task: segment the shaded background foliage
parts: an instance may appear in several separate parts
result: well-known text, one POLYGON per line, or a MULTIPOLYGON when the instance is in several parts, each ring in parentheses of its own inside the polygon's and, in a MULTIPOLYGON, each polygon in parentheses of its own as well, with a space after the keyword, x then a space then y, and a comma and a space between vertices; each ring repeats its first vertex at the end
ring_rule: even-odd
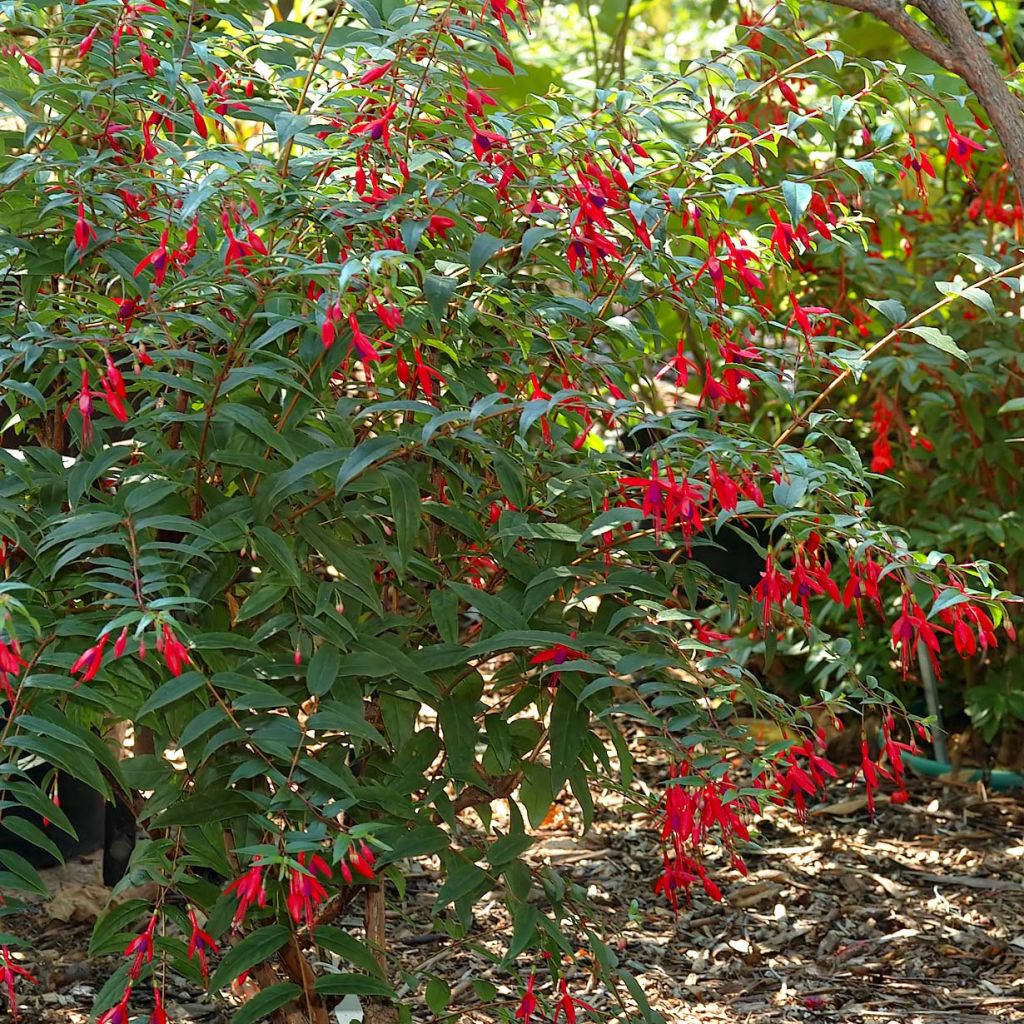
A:
MULTIPOLYGON (((903 339, 899 348, 880 358, 840 405, 852 418, 845 432, 869 462, 877 432, 872 426, 878 400, 890 407, 894 465, 871 485, 880 518, 906 527, 913 548, 954 552, 959 561, 987 560, 1005 567, 1007 589, 1017 590, 1023 541, 1017 497, 1021 463, 1021 370, 1018 319, 1010 312, 994 320, 968 305, 946 327, 959 346, 972 354, 970 364, 950 365, 936 349, 903 339)), ((912 171, 895 193, 887 177, 857 181, 857 206, 871 240, 864 250, 844 246, 834 260, 820 259, 801 284, 828 308, 843 312, 860 329, 886 327, 888 322, 865 300, 894 295, 909 311, 927 307, 937 298, 936 283, 958 279, 963 252, 999 257, 1015 250, 1021 239, 1020 205, 999 148, 990 137, 972 178, 935 158, 947 148, 942 117, 911 93, 905 115, 921 149, 941 171, 937 179, 925 175, 927 196, 919 195, 912 171)), ((678 5, 606 3, 599 9, 576 4, 545 4, 548 33, 539 32, 532 49, 556 77, 565 51, 573 53, 557 80, 566 88, 605 88, 624 60, 633 73, 656 72, 706 46, 791 31, 793 23, 784 4, 759 10, 758 5, 714 3, 681 10, 678 5)), ((1024 684, 1014 666, 1018 651, 1013 644, 971 659, 948 658, 942 665, 942 699, 953 726, 970 720, 992 749, 974 752, 991 761, 1015 762, 1024 712, 1024 684)), ((913 49, 901 36, 873 17, 821 4, 802 4, 797 32, 804 42, 830 38, 838 49, 872 60, 893 61, 926 91, 964 99, 964 84, 913 49)), ((1022 14, 1013 3, 965 4, 965 9, 1015 88, 1014 70, 1022 58, 1022 14)), ((796 635, 785 648, 787 680, 803 675, 812 690, 836 673, 796 635)), ((888 661, 884 631, 846 631, 864 671, 885 674, 888 661)), ((955 122, 970 125, 970 114, 953 103, 955 122)), ((844 631, 843 616, 824 611, 832 628, 844 631)), ((918 689, 910 688, 902 696, 922 707, 918 689)), ((844 81, 852 94, 858 83, 854 73, 844 81)))

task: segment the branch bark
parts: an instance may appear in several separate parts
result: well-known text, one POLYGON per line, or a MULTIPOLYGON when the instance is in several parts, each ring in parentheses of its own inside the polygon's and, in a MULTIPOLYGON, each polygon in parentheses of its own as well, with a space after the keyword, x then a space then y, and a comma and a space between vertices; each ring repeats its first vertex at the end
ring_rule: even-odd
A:
POLYGON ((831 4, 873 15, 904 37, 915 50, 928 57, 945 69, 961 77, 974 93, 1001 144, 1023 202, 1024 198, 1024 112, 1019 101, 1010 91, 999 68, 990 55, 981 37, 970 22, 960 0, 915 0, 913 5, 930 19, 938 34, 909 16, 901 0, 826 0, 831 4))

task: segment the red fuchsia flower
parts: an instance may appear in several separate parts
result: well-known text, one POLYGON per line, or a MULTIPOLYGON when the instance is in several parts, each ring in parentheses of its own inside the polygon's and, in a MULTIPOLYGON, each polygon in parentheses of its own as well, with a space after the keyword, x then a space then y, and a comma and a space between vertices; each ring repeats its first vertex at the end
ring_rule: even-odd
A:
POLYGON ((724 291, 726 281, 722 262, 713 251, 698 269, 692 280, 694 285, 706 271, 711 282, 716 297, 716 301, 719 307, 724 306, 724 291))
POLYGON ((462 72, 462 80, 465 91, 465 109, 467 114, 473 116, 484 116, 486 106, 498 106, 497 102, 490 94, 472 87, 466 74, 462 72))
POLYGON ((983 152, 985 147, 981 144, 970 139, 957 131, 948 113, 945 117, 945 122, 949 137, 946 158, 961 169, 969 180, 973 180, 972 153, 977 152, 983 152))
POLYGON ((206 120, 195 104, 196 103, 190 101, 189 105, 192 115, 194 128, 197 134, 204 140, 208 138, 209 132, 206 120))
POLYGON ((924 613, 919 605, 903 594, 901 614, 892 625, 892 642, 894 650, 899 654, 902 673, 905 680, 917 649, 918 641, 923 642, 936 675, 939 674, 938 656, 940 647, 936 631, 948 632, 940 627, 934 627, 929 624, 924 613))
POLYGON ((130 982, 123 992, 121 1000, 102 1015, 96 1024, 129 1024, 129 1002, 132 991, 130 982))
POLYGON ((138 309, 138 300, 133 298, 125 298, 120 301, 116 315, 119 322, 123 323, 126 330, 130 330, 135 315, 138 309))
POLYGON ((128 627, 125 625, 114 644, 113 651, 115 658, 120 658, 124 653, 126 647, 128 632, 128 627))
POLYGON ((84 58, 90 51, 97 36, 100 26, 96 25, 83 39, 78 50, 78 55, 79 59, 84 58))
POLYGON ((45 69, 41 62, 36 58, 18 46, 12 46, 9 52, 17 53, 22 59, 28 68, 38 74, 45 74, 45 69))
POLYGON ((321 339, 324 350, 332 348, 337 336, 337 323, 341 316, 341 307, 336 303, 328 307, 323 323, 321 325, 321 339))
POLYGON ((389 62, 367 69, 361 76, 358 81, 359 85, 364 86, 368 86, 374 83, 387 74, 393 66, 393 62, 389 62))
POLYGON ((727 233, 723 232, 722 237, 726 245, 727 253, 727 262, 734 271, 739 282, 750 297, 763 309, 756 293, 765 287, 764 283, 759 275, 747 265, 752 263, 757 264, 758 260, 753 251, 744 245, 734 242, 727 233))
MULTIPOLYGON (((17 642, 12 639, 10 646, 0 640, 0 686, 9 705, 8 713, 13 714, 17 699, 17 695, 11 683, 11 676, 16 677, 27 663, 21 658, 16 646, 17 642)), ((0 552, 4 547, 0 545, 0 552)))
POLYGON ((351 885, 354 880, 353 871, 367 880, 372 881, 374 877, 373 867, 375 862, 375 856, 366 841, 348 847, 344 856, 339 863, 339 869, 345 882, 351 885))
POLYGON ((370 140, 382 142, 385 150, 390 153, 390 130, 391 122, 397 109, 397 103, 390 103, 377 118, 367 120, 353 126, 350 130, 350 134, 366 134, 370 140))
POLYGON ((125 958, 134 958, 129 970, 129 976, 133 981, 138 979, 145 964, 152 962, 154 949, 153 947, 154 931, 158 919, 155 913, 151 918, 145 930, 130 941, 126 947, 124 953, 125 958))
POLYGON ((85 249, 91 240, 95 240, 97 236, 95 230, 88 222, 85 215, 84 204, 80 199, 77 208, 77 217, 74 229, 74 239, 76 246, 80 249, 85 249))
POLYGON ((70 674, 83 673, 77 683, 87 682, 94 678, 101 664, 103 652, 108 638, 104 633, 96 644, 86 649, 71 666, 70 674))
MULTIPOLYGON (((839 218, 832 204, 818 192, 813 192, 808 208, 808 214, 816 230, 828 241, 833 237, 831 228, 838 224, 839 218)), ((837 193, 837 200, 845 202, 845 198, 841 193, 837 193)))
POLYGON ((178 676, 190 661, 187 649, 167 623, 162 626, 162 632, 158 636, 157 649, 162 653, 166 666, 173 676, 178 676))
POLYGON ((18 978, 23 978, 32 984, 38 984, 37 979, 27 970, 13 960, 8 947, 5 945, 0 947, 0 983, 6 992, 10 1012, 13 1020, 18 1021, 17 1003, 15 989, 15 983, 18 978))
POLYGON ((860 769, 864 779, 869 814, 873 819, 875 811, 875 794, 879 785, 876 767, 870 756, 869 746, 866 740, 861 741, 861 764, 860 769))
POLYGON ((527 215, 537 215, 547 211, 557 211, 561 208, 556 204, 549 203, 539 199, 538 192, 535 188, 531 193, 530 199, 520 207, 520 211, 527 215))
POLYGON ((906 792, 905 769, 903 762, 903 756, 904 752, 917 753, 916 743, 909 744, 898 741, 894 738, 895 724, 894 718, 890 712, 882 722, 883 740, 883 752, 888 764, 888 769, 878 768, 880 774, 892 781, 897 787, 897 793, 892 795, 890 799, 897 803, 905 803, 909 796, 906 792))
POLYGON ((834 778, 837 774, 835 767, 824 757, 815 752, 812 740, 808 740, 805 744, 792 748, 780 757, 776 765, 775 789, 783 802, 793 803, 799 821, 806 819, 808 797, 815 797, 823 788, 829 778, 834 778), (807 758, 807 768, 802 767, 798 761, 799 756, 807 758))
POLYGON ((531 1024, 533 1017, 537 1010, 538 1002, 534 992, 534 987, 536 979, 536 975, 532 972, 527 982, 527 986, 524 994, 514 1014, 514 1018, 522 1022, 522 1024, 531 1024))
MULTIPOLYGON (((614 543, 614 535, 612 530, 607 530, 601 534, 600 541, 603 551, 604 568, 606 576, 610 573, 612 562, 612 551, 614 543)), ((610 510, 610 504, 609 497, 606 495, 602 500, 602 511, 606 513, 610 510)))
POLYGON ((928 156, 918 150, 914 134, 910 133, 908 139, 910 150, 901 161, 905 169, 899 177, 904 178, 909 170, 915 176, 918 195, 927 203, 927 189, 923 179, 925 175, 931 178, 935 178, 936 174, 928 156))
POLYGON ((139 52, 139 57, 140 63, 145 73, 149 77, 156 77, 159 66, 159 62, 146 47, 141 36, 137 36, 139 52))
POLYGON ((397 306, 393 304, 385 304, 375 297, 371 300, 378 317, 383 325, 389 330, 396 331, 401 327, 404 321, 402 310, 397 306))
POLYGON ((766 566, 759 583, 755 587, 754 598, 762 604, 762 623, 765 630, 769 628, 772 616, 772 608, 777 605, 780 610, 785 608, 786 595, 790 588, 790 581, 776 563, 770 551, 766 560, 766 566))
POLYGON ((304 851, 297 854, 298 867, 289 867, 289 891, 286 902, 289 913, 295 923, 300 925, 304 920, 308 928, 312 926, 315 918, 314 909, 327 898, 327 891, 317 877, 331 878, 331 869, 327 862, 318 854, 307 855, 304 851))
POLYGON ((565 979, 559 979, 559 997, 555 1005, 555 1010, 552 1020, 552 1024, 558 1024, 559 1017, 564 1015, 567 1024, 575 1024, 577 1018, 576 1007, 595 1012, 594 1007, 580 999, 573 997, 569 994, 565 979))
POLYGON ((781 220, 774 209, 769 209, 769 214, 775 226, 770 237, 770 248, 779 253, 780 257, 787 263, 791 263, 793 256, 793 247, 798 244, 806 249, 810 247, 810 237, 806 228, 802 225, 796 228, 781 220))
MULTIPOLYGON (((376 348, 374 340, 360 330, 356 313, 350 313, 348 319, 349 325, 352 332, 352 338, 350 343, 349 350, 355 349, 356 358, 364 364, 381 361, 382 357, 376 348)), ((387 346, 387 342, 375 341, 377 345, 387 346)))
POLYGON ((133 273, 133 277, 138 277, 146 268, 152 266, 154 273, 154 284, 158 286, 162 284, 165 278, 170 262, 168 247, 169 229, 165 228, 162 233, 158 247, 143 257, 136 266, 133 273))
POLYGON ((515 68, 513 63, 509 56, 497 48, 492 46, 492 51, 496 61, 500 67, 507 71, 511 75, 515 75, 515 68))
POLYGON ((693 624, 694 634, 697 640, 701 643, 709 647, 715 647, 719 644, 728 642, 733 639, 730 634, 715 630, 705 623, 697 621, 693 624))
POLYGON ((720 889, 697 858, 710 834, 717 830, 724 846, 731 853, 733 865, 744 874, 747 870, 735 849, 736 840, 749 841, 749 833, 741 814, 756 812, 754 800, 735 796, 735 785, 726 772, 717 780, 701 777, 698 785, 689 784, 694 777, 688 763, 670 768, 671 782, 666 788, 662 801, 663 817, 661 835, 663 846, 663 872, 655 884, 655 892, 663 894, 674 910, 678 910, 678 893, 681 889, 688 900, 691 885, 699 882, 707 895, 718 902, 722 897, 720 889))
POLYGON ((671 860, 666 853, 663 862, 663 872, 654 885, 654 892, 665 897, 676 912, 678 911, 678 890, 682 889, 687 900, 689 900, 689 890, 694 883, 699 882, 709 898, 717 902, 722 901, 722 891, 708 873, 704 865, 685 854, 679 855, 671 860))
POLYGON ((240 927, 250 907, 255 906, 262 908, 266 906, 267 899, 263 875, 264 865, 257 859, 251 865, 246 872, 228 886, 225 890, 226 895, 234 894, 238 900, 238 905, 232 920, 232 927, 236 929, 240 927))
POLYGON ((893 411, 884 396, 880 394, 876 400, 873 408, 872 429, 875 435, 872 446, 872 460, 870 466, 872 472, 884 473, 894 466, 889 437, 893 419, 893 411))
POLYGON ((78 407, 82 420, 82 441, 85 446, 91 445, 94 438, 94 432, 92 418, 94 409, 93 404, 93 393, 90 386, 88 371, 83 369, 81 376, 81 385, 78 400, 78 407))
POLYGON ((409 398, 414 398, 418 391, 422 391, 426 401, 432 403, 436 400, 437 384, 447 384, 446 378, 437 370, 423 362, 422 356, 419 349, 413 348, 414 365, 411 369, 399 350, 396 357, 396 371, 400 383, 409 388, 409 398))
POLYGON ((696 363, 685 355, 684 341, 680 340, 677 344, 676 353, 655 376, 655 380, 659 380, 670 372, 674 370, 676 374, 675 388, 683 389, 688 385, 690 371, 696 371, 698 367, 696 363))
POLYGON ((190 908, 188 912, 188 917, 191 927, 191 934, 187 954, 189 959, 198 958, 203 979, 209 980, 209 972, 207 960, 207 953, 219 953, 218 946, 209 934, 199 926, 194 909, 190 908))
POLYGON ((105 354, 107 372, 99 380, 109 407, 115 418, 122 422, 127 422, 129 418, 127 407, 127 396, 122 374, 114 363, 109 353, 105 354))
POLYGON ((521 28, 526 31, 528 23, 527 11, 523 0, 518 0, 518 18, 516 11, 509 6, 508 0, 484 0, 483 9, 483 14, 486 18, 489 13, 498 26, 503 38, 507 41, 508 37, 507 30, 504 19, 509 18, 516 23, 521 22, 521 28))
POLYGON ((728 475, 721 472, 713 458, 709 458, 708 472, 711 492, 714 496, 721 509, 731 511, 737 509, 740 491, 739 486, 728 475))
POLYGON ((659 477, 657 459, 651 462, 650 476, 646 478, 628 476, 619 478, 619 485, 624 488, 638 487, 645 489, 641 509, 643 517, 653 520, 656 539, 660 534, 661 530, 666 527, 669 514, 669 499, 673 492, 674 482, 671 478, 667 480, 659 477))
POLYGON ((739 484, 741 492, 747 499, 751 501, 759 508, 763 508, 765 504, 765 499, 758 482, 756 478, 752 472, 748 470, 743 470, 741 474, 739 484))
POLYGON ((994 622, 983 607, 966 603, 962 603, 943 609, 940 613, 940 618, 947 626, 951 626, 955 648, 961 657, 971 657, 976 653, 979 643, 983 650, 995 647, 998 643, 994 630, 994 622))
POLYGON ((455 220, 447 216, 435 214, 429 218, 427 229, 427 233, 429 237, 438 237, 445 239, 448 231, 454 227, 456 223, 455 220))
POLYGON ((810 360, 813 364, 815 360, 815 354, 811 343, 811 339, 823 333, 827 328, 827 320, 822 319, 833 316, 832 311, 826 307, 818 306, 812 306, 802 307, 791 291, 789 296, 793 311, 787 324, 787 334, 794 324, 800 327, 810 360), (813 323, 811 317, 815 318, 813 323))
MULTIPOLYGON (((552 647, 541 651, 534 655, 529 661, 529 665, 556 666, 556 670, 552 672, 545 671, 548 683, 553 687, 560 681, 561 671, 558 667, 563 665, 570 660, 585 659, 586 655, 582 652, 565 644, 558 643, 552 647)), ((576 635, 575 631, 570 634, 570 638, 575 639, 576 635)))
POLYGON ((162 993, 159 988, 153 987, 154 1008, 149 1019, 149 1024, 168 1024, 168 1018, 164 1006, 162 993))
POLYGON ((863 607, 865 599, 872 602, 881 614, 882 610, 878 580, 880 568, 868 554, 862 564, 858 565, 851 554, 848 561, 849 571, 849 578, 842 595, 843 608, 849 609, 850 605, 854 605, 859 626, 864 628, 864 614, 863 607))
POLYGON ((467 116, 466 121, 472 133, 472 145, 475 156, 482 162, 492 162, 497 154, 494 151, 508 145, 508 139, 504 136, 494 132, 484 130, 474 124, 471 118, 467 116))
POLYGON ((704 144, 708 145, 716 135, 719 127, 724 123, 727 123, 729 119, 728 113, 717 106, 716 99, 713 91, 709 91, 709 108, 705 116, 707 123, 707 129, 704 144))
POLYGON ((614 242, 588 225, 583 229, 583 233, 571 239, 567 251, 567 260, 570 270, 574 272, 582 266, 585 272, 596 278, 605 260, 612 258, 618 258, 622 255, 614 242), (588 256, 590 260, 589 269, 587 265, 588 256))
POLYGON ((694 484, 686 477, 676 485, 671 469, 668 474, 671 487, 670 498, 666 511, 665 526, 670 527, 674 523, 678 526, 683 535, 687 551, 689 551, 693 535, 702 531, 704 525, 701 513, 700 503, 705 497, 699 486, 694 484))

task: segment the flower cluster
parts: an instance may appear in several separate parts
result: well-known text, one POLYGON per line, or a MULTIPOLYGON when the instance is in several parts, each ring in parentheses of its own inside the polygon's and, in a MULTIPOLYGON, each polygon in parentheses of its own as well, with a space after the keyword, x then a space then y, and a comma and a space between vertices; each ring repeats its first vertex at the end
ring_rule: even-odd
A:
POLYGON ((661 893, 676 910, 681 890, 688 900, 691 887, 698 882, 711 899, 722 900, 721 891, 702 862, 704 845, 713 834, 729 853, 734 867, 745 875, 746 868, 735 844, 749 840, 749 832, 742 815, 756 813, 756 803, 751 797, 739 797, 727 770, 717 774, 717 779, 696 773, 688 762, 670 768, 670 781, 662 799, 662 817, 663 871, 655 884, 655 892, 661 893))

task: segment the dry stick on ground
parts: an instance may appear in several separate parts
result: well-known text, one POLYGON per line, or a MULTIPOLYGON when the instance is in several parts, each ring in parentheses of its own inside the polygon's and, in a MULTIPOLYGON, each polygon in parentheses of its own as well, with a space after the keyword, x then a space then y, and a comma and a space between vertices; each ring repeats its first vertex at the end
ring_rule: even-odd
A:
POLYGON ((916 0, 911 4, 931 21, 937 33, 912 18, 901 0, 826 0, 831 4, 870 14, 883 21, 907 40, 914 49, 931 59, 948 71, 961 77, 971 89, 988 117, 1005 153, 1019 192, 1024 202, 1024 115, 1019 101, 1010 91, 999 68, 992 59, 981 36, 972 25, 960 0, 916 0))

